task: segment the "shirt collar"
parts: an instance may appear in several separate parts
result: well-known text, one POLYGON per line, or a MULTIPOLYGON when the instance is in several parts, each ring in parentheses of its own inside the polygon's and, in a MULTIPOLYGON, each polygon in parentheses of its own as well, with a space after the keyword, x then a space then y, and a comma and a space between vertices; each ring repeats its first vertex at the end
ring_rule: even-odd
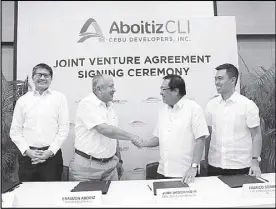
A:
POLYGON ((108 102, 107 104, 99 99, 92 91, 91 95, 90 95, 94 103, 98 106, 103 106, 108 108, 112 106, 114 104, 112 102, 108 102))
MULTIPOLYGON (((237 100, 238 93, 236 91, 229 97, 231 98, 228 98, 225 102, 232 101, 234 104, 237 100)), ((220 98, 219 103, 220 103, 224 102, 224 101, 221 95, 220 94, 220 98)))
POLYGON ((178 108, 177 107, 180 109, 182 108, 184 104, 186 99, 184 95, 174 106, 175 107, 172 108, 173 107, 171 107, 168 105, 169 108, 171 108, 173 109, 173 108, 178 108))
MULTIPOLYGON (((45 95, 46 94, 52 94, 52 89, 48 88, 49 89, 45 90, 41 96, 45 95)), ((33 92, 34 95, 40 95, 38 91, 34 89, 33 92)))

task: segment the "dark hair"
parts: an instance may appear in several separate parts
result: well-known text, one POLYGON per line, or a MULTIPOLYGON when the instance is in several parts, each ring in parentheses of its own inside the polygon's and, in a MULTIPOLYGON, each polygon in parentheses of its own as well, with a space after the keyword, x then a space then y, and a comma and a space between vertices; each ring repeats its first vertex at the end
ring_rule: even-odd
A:
POLYGON ((170 74, 162 78, 165 79, 169 79, 169 81, 168 85, 171 90, 175 90, 173 89, 178 88, 179 90, 179 92, 181 96, 185 96, 186 94, 186 88, 185 83, 182 77, 178 75, 170 74))
POLYGON ((51 78, 53 78, 53 72, 52 68, 48 65, 44 63, 39 63, 41 64, 37 64, 33 69, 32 74, 32 78, 36 72, 36 70, 40 68, 45 69, 50 73, 51 78))
POLYGON ((226 72, 229 78, 235 77, 236 79, 235 86, 237 83, 237 82, 239 74, 238 70, 234 65, 227 63, 220 65, 214 69, 219 70, 226 70, 226 72))

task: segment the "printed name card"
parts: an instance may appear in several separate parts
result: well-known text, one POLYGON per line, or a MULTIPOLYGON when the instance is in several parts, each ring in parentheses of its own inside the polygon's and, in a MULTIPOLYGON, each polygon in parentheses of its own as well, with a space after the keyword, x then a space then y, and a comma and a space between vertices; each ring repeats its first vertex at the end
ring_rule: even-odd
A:
POLYGON ((88 207, 98 205, 100 205, 102 201, 102 192, 100 191, 87 191, 83 192, 68 192, 64 193, 59 196, 59 205, 62 207, 88 207))
POLYGON ((243 195, 244 197, 259 198, 275 198, 275 183, 258 183, 256 184, 244 184, 242 190, 243 188, 243 195))
POLYGON ((157 202, 165 204, 165 203, 172 204, 186 203, 190 203, 195 204, 202 200, 202 196, 201 196, 199 191, 190 187, 185 187, 183 188, 175 188, 159 189, 155 190, 157 191, 157 202))

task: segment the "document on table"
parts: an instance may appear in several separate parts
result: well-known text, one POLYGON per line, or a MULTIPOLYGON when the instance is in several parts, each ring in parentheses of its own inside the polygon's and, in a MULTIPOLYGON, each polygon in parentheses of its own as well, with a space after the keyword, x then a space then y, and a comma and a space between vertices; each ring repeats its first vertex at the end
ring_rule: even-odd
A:
POLYGON ((88 191, 102 191, 102 194, 106 194, 108 191, 111 181, 99 181, 93 180, 95 181, 87 181, 81 182, 72 189, 71 192, 75 192, 88 191))
POLYGON ((221 175, 217 177, 221 180, 221 181, 229 186, 229 187, 234 188, 242 187, 244 183, 245 184, 260 183, 264 183, 264 182, 260 180, 253 176, 251 176, 244 174, 240 174, 236 175, 230 175, 225 176, 221 175))

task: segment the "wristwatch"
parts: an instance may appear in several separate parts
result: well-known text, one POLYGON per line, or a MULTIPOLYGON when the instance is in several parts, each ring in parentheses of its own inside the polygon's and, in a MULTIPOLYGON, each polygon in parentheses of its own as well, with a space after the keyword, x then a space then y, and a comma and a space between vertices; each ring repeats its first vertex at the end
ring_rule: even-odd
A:
POLYGON ((259 162, 261 162, 261 157, 252 157, 252 159, 255 159, 259 162))
POLYGON ((197 163, 192 163, 191 166, 193 168, 198 168, 199 167, 197 163))

